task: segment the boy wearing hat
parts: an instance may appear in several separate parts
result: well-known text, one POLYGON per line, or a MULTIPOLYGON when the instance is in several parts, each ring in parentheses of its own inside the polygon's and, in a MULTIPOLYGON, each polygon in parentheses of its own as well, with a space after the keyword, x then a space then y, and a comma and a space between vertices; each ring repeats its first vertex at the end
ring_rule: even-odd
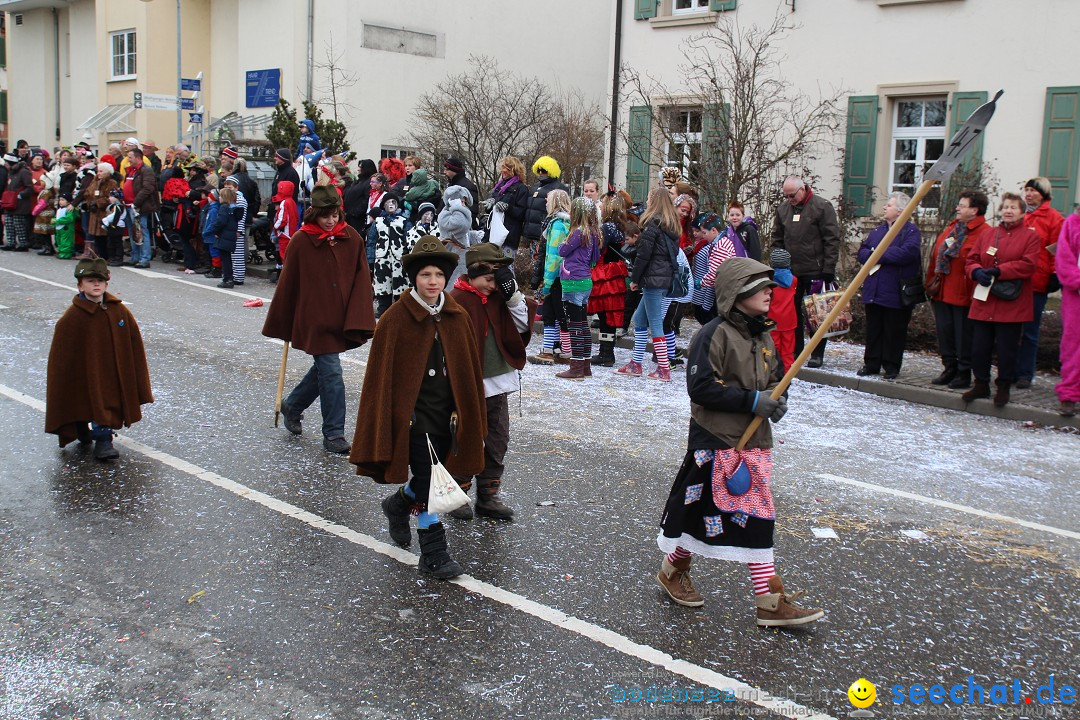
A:
POLYGON ((770 255, 770 263, 773 269, 773 279, 777 285, 773 290, 768 316, 776 325, 770 332, 778 354, 782 362, 782 368, 784 372, 794 363, 795 333, 798 323, 794 300, 797 279, 791 271, 791 254, 782 248, 772 248, 770 255))
POLYGON ((74 273, 79 291, 72 304, 56 324, 48 360, 45 431, 58 436, 60 448, 77 439, 82 447, 94 442, 94 457, 102 461, 116 459, 119 455, 112 442, 114 429, 129 426, 141 419, 141 405, 153 402, 143 342, 136 320, 118 298, 107 292, 110 270, 102 258, 79 260, 74 273))
MULTIPOLYGON (((466 274, 457 278, 450 296, 462 306, 471 319, 482 372, 488 429, 484 442, 484 469, 476 475, 477 485, 476 514, 503 520, 513 519, 513 510, 504 504, 498 494, 504 469, 503 462, 510 436, 508 401, 509 394, 520 390, 519 371, 524 368, 536 309, 535 301, 525 298, 518 288, 511 265, 514 259, 506 256, 498 246, 486 241, 469 248, 466 253, 466 274)), ((449 513, 461 519, 470 519, 474 514, 467 504, 449 513)), ((472 484, 472 476, 456 476, 459 485, 467 494, 472 484)))
POLYGON ((434 237, 425 237, 401 261, 413 287, 389 308, 377 324, 364 379, 350 461, 357 467, 357 474, 367 476, 379 483, 405 484, 381 502, 393 541, 405 548, 411 544, 410 516, 415 507, 420 548, 419 573, 446 580, 464 572, 448 553, 444 528, 437 515, 426 511, 433 463, 436 457, 451 474, 469 477, 484 468, 484 439, 487 433, 481 365, 469 313, 443 290, 459 258, 434 237))
POLYGON ((281 408, 286 430, 297 435, 301 434, 303 413, 318 397, 321 405, 324 448, 331 453, 346 454, 351 447, 344 437, 345 393, 339 354, 360 346, 370 338, 375 328, 372 289, 363 240, 343 219, 340 196, 334 188, 319 185, 312 191, 311 205, 304 213, 302 226, 291 237, 284 264, 262 332, 266 336, 280 339, 313 356, 313 366, 283 402, 281 408))
POLYGON ((787 411, 786 396, 773 401, 770 394, 781 379, 781 370, 769 332, 772 324, 767 317, 775 284, 769 267, 750 258, 732 257, 719 266, 715 282, 718 315, 693 336, 687 360, 687 390, 692 404, 686 455, 668 497, 657 541, 665 556, 656 580, 675 604, 697 608, 705 603, 690 579, 691 552, 709 558, 747 563, 753 585, 758 626, 782 627, 805 624, 823 617, 824 611, 796 606, 774 567, 773 542, 775 508, 770 488, 772 435, 769 423, 760 424, 742 451, 734 448, 755 416, 779 422, 787 411))

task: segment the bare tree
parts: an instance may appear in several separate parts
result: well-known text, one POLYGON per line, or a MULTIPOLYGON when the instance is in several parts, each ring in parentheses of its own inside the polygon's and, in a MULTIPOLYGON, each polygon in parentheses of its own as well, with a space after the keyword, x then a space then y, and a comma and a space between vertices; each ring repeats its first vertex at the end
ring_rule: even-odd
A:
POLYGON ((470 69, 460 74, 447 76, 431 91, 421 97, 414 112, 407 141, 436 162, 438 158, 453 154, 464 160, 482 195, 499 180, 499 160, 508 155, 517 155, 529 166, 534 158, 546 152, 574 168, 596 163, 602 153, 603 125, 596 125, 603 116, 595 102, 591 104, 576 91, 558 93, 539 79, 520 76, 500 68, 494 59, 483 56, 470 56, 470 69))
POLYGON ((325 72, 326 76, 325 84, 319 87, 324 93, 319 100, 330 105, 334 120, 340 122, 339 110, 348 118, 352 118, 352 111, 356 110, 355 106, 338 97, 345 95, 344 90, 356 84, 359 80, 359 74, 348 72, 343 68, 341 60, 345 52, 335 52, 333 37, 331 33, 325 49, 326 61, 319 63, 313 63, 313 67, 317 70, 325 72))
POLYGON ((739 27, 733 12, 721 17, 715 28, 685 40, 680 49, 684 62, 678 67, 685 86, 673 91, 629 67, 623 67, 624 91, 631 105, 649 107, 652 131, 646 141, 631 137, 627 128, 622 129, 629 151, 649 155, 645 160, 668 157, 673 148, 690 180, 698 186, 703 204, 718 209, 736 199, 763 212, 779 199, 781 180, 786 173, 799 173, 816 159, 814 154, 842 130, 845 117, 840 101, 848 93, 841 88, 818 89, 814 95, 792 85, 780 71, 785 58, 780 49, 795 25, 779 12, 768 26, 739 27), (695 132, 702 134, 699 148, 687 141, 695 132))
POLYGON ((552 142, 543 149, 543 153, 553 156, 560 162, 562 173, 561 179, 576 195, 582 191, 584 182, 594 174, 593 170, 602 162, 604 149, 603 144, 608 125, 606 116, 597 101, 590 101, 577 89, 559 92, 556 110, 549 119, 552 142))

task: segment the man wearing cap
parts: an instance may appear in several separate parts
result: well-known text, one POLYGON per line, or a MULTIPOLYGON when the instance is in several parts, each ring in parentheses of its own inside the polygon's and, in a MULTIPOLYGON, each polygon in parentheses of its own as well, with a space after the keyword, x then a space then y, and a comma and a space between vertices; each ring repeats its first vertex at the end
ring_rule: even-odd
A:
MULTIPOLYGON (((466 274, 459 276, 450 294, 471 318, 483 377, 488 432, 484 440, 484 469, 476 475, 477 487, 476 514, 503 520, 513 519, 513 510, 502 502, 499 491, 504 470, 504 459, 510 437, 510 426, 508 404, 509 394, 520 390, 519 373, 525 366, 526 354, 536 309, 535 300, 525 298, 518 288, 511 265, 514 260, 502 252, 501 248, 489 242, 471 246, 466 252, 466 274)), ((450 513, 454 518, 469 519, 474 514, 467 504, 450 513)), ((467 494, 472 484, 473 476, 456 476, 459 485, 467 494)))
POLYGON ((276 168, 276 173, 272 188, 272 197, 278 195, 278 184, 282 181, 288 181, 293 183, 293 190, 292 195, 294 202, 297 201, 297 194, 300 183, 299 175, 293 165, 288 148, 278 148, 275 152, 273 160, 276 168))
POLYGON ((381 502, 392 540, 404 547, 411 545, 410 517, 415 509, 420 548, 419 573, 447 580, 464 572, 448 553, 445 531, 438 515, 427 509, 433 462, 437 458, 451 474, 470 477, 484 467, 483 438, 487 435, 483 384, 475 334, 467 312, 443 289, 459 258, 434 237, 426 236, 401 260, 413 290, 403 294, 379 320, 365 373, 350 461, 357 467, 357 474, 371 477, 375 482, 405 484, 381 502))
POLYGON ((122 177, 127 177, 127 172, 130 161, 128 157, 129 151, 133 149, 141 149, 141 143, 136 137, 128 137, 122 144, 120 149, 121 155, 119 161, 118 169, 122 177))
POLYGON ((1054 254, 1047 248, 1058 242, 1065 217, 1051 206, 1052 187, 1050 180, 1044 177, 1033 177, 1026 182, 1023 191, 1027 211, 1023 221, 1025 226, 1036 232, 1042 242, 1036 270, 1032 278, 1033 300, 1034 304, 1033 319, 1024 323, 1017 363, 1017 376, 1016 387, 1021 390, 1030 387, 1034 378, 1042 315, 1047 302, 1048 294, 1061 289, 1055 273, 1054 254))
POLYGON ((266 336, 280 339, 313 356, 313 367, 283 401, 281 409, 286 429, 293 434, 301 434, 303 413, 318 397, 321 405, 324 448, 331 453, 346 454, 351 447, 344 437, 345 393, 339 354, 360 346, 372 336, 375 326, 372 289, 363 240, 343 219, 340 196, 334 188, 319 185, 312 192, 311 205, 303 214, 303 225, 291 238, 285 261, 262 332, 266 336))
POLYGON ((146 140, 141 146, 145 161, 149 164, 154 174, 156 179, 160 177, 162 169, 162 162, 157 153, 159 149, 156 145, 153 140, 146 140))
POLYGON ((132 314, 120 299, 107 292, 110 272, 104 258, 80 260, 74 269, 79 293, 55 326, 48 360, 45 427, 46 433, 57 434, 61 448, 77 439, 82 447, 94 442, 94 457, 102 461, 115 459, 120 455, 111 443, 115 428, 128 427, 141 419, 141 405, 153 402, 144 347, 139 328, 132 314))
POLYGON ((472 200, 470 207, 472 214, 472 229, 479 229, 479 197, 477 187, 466 175, 464 162, 459 158, 451 156, 444 163, 443 175, 448 179, 448 186, 457 185, 467 189, 472 200))

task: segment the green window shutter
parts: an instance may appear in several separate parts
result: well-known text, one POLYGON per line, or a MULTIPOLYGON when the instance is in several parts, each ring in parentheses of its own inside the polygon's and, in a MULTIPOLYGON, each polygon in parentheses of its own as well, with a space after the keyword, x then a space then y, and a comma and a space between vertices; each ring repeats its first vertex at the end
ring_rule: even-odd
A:
POLYGON ((8 123, 8 95, 7 91, 0 91, 0 123, 8 123))
POLYGON ((0 37, 0 68, 6 68, 6 37, 0 37))
POLYGON ((710 0, 710 9, 715 12, 730 11, 736 10, 737 0, 710 0))
POLYGON ((866 216, 872 213, 874 165, 879 108, 879 99, 877 95, 849 97, 843 193, 844 198, 853 205, 853 210, 857 216, 866 216))
MULTIPOLYGON (((957 92, 953 94, 949 130, 949 138, 953 137, 976 109, 988 101, 988 94, 985 90, 976 92, 957 92)), ((983 147, 983 139, 981 135, 976 142, 972 151, 964 163, 964 169, 970 172, 977 171, 982 161, 983 147)))
POLYGON ((1052 191, 1051 205, 1064 215, 1070 213, 1076 196, 1078 167, 1080 163, 1080 87, 1047 87, 1042 144, 1039 167, 1040 175, 1050 179, 1052 191))
POLYGON ((705 179, 717 178, 721 183, 706 194, 713 196, 708 198, 718 207, 726 204, 728 191, 726 180, 728 176, 725 165, 728 156, 727 147, 729 141, 728 122, 730 115, 730 103, 724 103, 722 107, 716 104, 706 104, 703 109, 702 130, 701 170, 704 177, 700 185, 707 186, 705 179))
POLYGON ((635 202, 644 202, 647 198, 649 187, 650 164, 652 145, 652 117, 651 108, 647 106, 630 107, 626 189, 635 202))
POLYGON ((636 20, 641 20, 655 17, 657 13, 657 7, 659 0, 635 0, 635 7, 634 16, 636 20))

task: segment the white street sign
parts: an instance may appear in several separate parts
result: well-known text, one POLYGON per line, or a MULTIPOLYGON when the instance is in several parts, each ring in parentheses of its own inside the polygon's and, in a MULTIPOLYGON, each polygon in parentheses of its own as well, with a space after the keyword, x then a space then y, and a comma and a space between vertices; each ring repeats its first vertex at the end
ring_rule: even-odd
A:
POLYGON ((166 110, 177 111, 179 107, 178 98, 174 95, 146 93, 135 93, 134 103, 136 108, 160 110, 166 110))

